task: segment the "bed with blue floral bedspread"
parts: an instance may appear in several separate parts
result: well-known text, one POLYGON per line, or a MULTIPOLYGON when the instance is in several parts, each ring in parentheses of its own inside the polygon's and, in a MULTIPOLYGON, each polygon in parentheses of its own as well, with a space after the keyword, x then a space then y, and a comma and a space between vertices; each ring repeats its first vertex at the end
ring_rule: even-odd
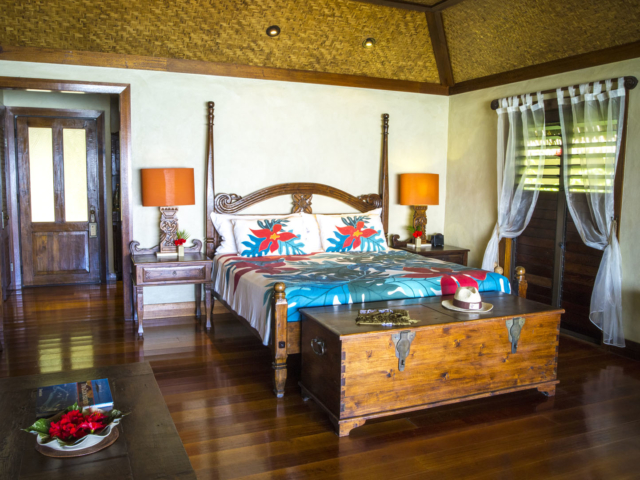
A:
POLYGON ((297 322, 300 318, 299 309, 309 307, 426 297, 453 294, 458 286, 475 286, 482 292, 500 291, 510 293, 512 288, 506 277, 495 273, 424 257, 405 251, 391 249, 383 252, 315 253, 304 255, 249 258, 234 254, 216 255, 214 265, 214 290, 236 313, 244 318, 259 332, 264 344, 268 345, 271 324, 273 287, 277 282, 285 282, 289 322, 297 322))

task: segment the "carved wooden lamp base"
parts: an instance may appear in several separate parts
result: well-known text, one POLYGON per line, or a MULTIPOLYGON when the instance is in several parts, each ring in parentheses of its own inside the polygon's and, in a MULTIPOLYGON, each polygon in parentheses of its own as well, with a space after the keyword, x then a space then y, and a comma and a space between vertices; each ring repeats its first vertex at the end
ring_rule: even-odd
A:
POLYGON ((415 230, 419 230, 423 232, 422 240, 426 240, 426 231, 427 219, 426 212, 428 207, 425 205, 414 205, 413 226, 415 230))
POLYGON ((159 257, 164 256, 175 256, 179 253, 177 247, 174 243, 178 229, 178 219, 177 217, 178 207, 160 207, 161 216, 160 221, 160 231, 161 231, 159 248, 161 249, 155 254, 159 257))

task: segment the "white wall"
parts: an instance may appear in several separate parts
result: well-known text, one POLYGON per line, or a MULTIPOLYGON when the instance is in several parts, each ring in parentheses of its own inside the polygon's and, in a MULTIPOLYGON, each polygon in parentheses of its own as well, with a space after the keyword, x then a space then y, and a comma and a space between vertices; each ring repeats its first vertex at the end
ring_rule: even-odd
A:
MULTIPOLYGON (((491 88, 450 97, 446 210, 445 235, 448 243, 472 249, 468 258, 471 266, 479 267, 497 217, 497 175, 496 156, 497 134, 497 113, 490 108, 490 103, 493 99, 610 78, 632 75, 640 78, 640 58, 627 61, 491 88)), ((628 103, 628 121, 623 201, 620 228, 620 241, 623 263, 623 313, 626 338, 640 342, 640 337, 640 278, 640 257, 637 253, 637 245, 640 234, 640 217, 637 212, 640 201, 640 109, 640 87, 630 92, 628 103)))
MULTIPOLYGON (((0 75, 124 83, 132 85, 133 210, 134 238, 144 246, 152 246, 158 243, 158 209, 141 207, 139 169, 148 167, 187 166, 196 168, 196 206, 179 207, 180 227, 186 229, 196 238, 204 238, 204 175, 207 114, 206 101, 216 102, 215 133, 216 191, 245 195, 259 188, 283 182, 309 181, 327 184, 357 195, 377 192, 381 149, 381 114, 390 113, 389 155, 390 161, 390 232, 404 234, 411 217, 410 208, 397 205, 397 174, 411 172, 440 173, 441 205, 429 209, 428 233, 443 231, 446 189, 446 160, 449 106, 448 97, 318 85, 158 72, 0 61, 0 75)), ((145 303, 161 303, 193 300, 193 288, 156 288, 145 290, 145 303)), ((280 213, 290 211, 290 198, 282 198, 262 204, 253 211, 280 213)), ((316 212, 339 212, 349 210, 335 201, 314 198, 313 205, 316 212)))
POLYGON ((111 198, 111 163, 110 100, 109 95, 89 94, 70 94, 50 92, 38 92, 19 90, 0 91, 4 93, 5 106, 20 107, 66 109, 95 110, 104 111, 105 115, 105 138, 105 160, 107 175, 105 189, 107 193, 107 216, 109 228, 107 229, 109 258, 109 272, 114 272, 113 255, 113 238, 111 224, 111 213, 112 209, 111 198))

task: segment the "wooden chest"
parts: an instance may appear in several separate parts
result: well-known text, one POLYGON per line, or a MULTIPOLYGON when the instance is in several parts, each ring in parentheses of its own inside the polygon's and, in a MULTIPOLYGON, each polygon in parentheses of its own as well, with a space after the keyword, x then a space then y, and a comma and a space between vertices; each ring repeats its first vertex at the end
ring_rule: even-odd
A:
POLYGON ((526 389, 535 388, 548 395, 555 395, 557 355, 561 310, 503 293, 483 294, 483 301, 494 304, 493 311, 483 314, 468 314, 451 311, 441 306, 442 297, 373 303, 367 304, 366 308, 401 308, 409 311, 411 318, 419 322, 408 327, 356 326, 355 319, 361 304, 303 309, 301 329, 302 359, 301 384, 303 397, 313 399, 325 409, 340 436, 348 435, 351 429, 362 425, 368 419, 526 389))

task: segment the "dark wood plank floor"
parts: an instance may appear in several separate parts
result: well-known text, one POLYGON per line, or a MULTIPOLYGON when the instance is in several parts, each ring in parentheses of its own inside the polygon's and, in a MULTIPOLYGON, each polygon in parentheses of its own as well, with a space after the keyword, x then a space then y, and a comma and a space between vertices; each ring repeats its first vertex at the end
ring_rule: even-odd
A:
POLYGON ((302 402, 297 385, 299 367, 295 355, 285 398, 277 400, 271 392, 270 354, 257 339, 220 307, 215 307, 216 336, 205 334, 192 318, 146 321, 144 342, 136 340, 134 326, 122 319, 121 291, 114 286, 34 288, 9 299, 4 308, 4 350, 0 358, 0 376, 15 376, 149 360, 198 478, 323 478, 387 479, 410 478, 484 478, 525 479, 532 478, 609 479, 640 478, 640 363, 619 357, 568 337, 561 337, 558 374, 560 381, 556 397, 548 399, 535 391, 521 392, 433 409, 370 423, 353 431, 350 437, 339 439, 331 430, 329 422, 314 402, 302 402))

